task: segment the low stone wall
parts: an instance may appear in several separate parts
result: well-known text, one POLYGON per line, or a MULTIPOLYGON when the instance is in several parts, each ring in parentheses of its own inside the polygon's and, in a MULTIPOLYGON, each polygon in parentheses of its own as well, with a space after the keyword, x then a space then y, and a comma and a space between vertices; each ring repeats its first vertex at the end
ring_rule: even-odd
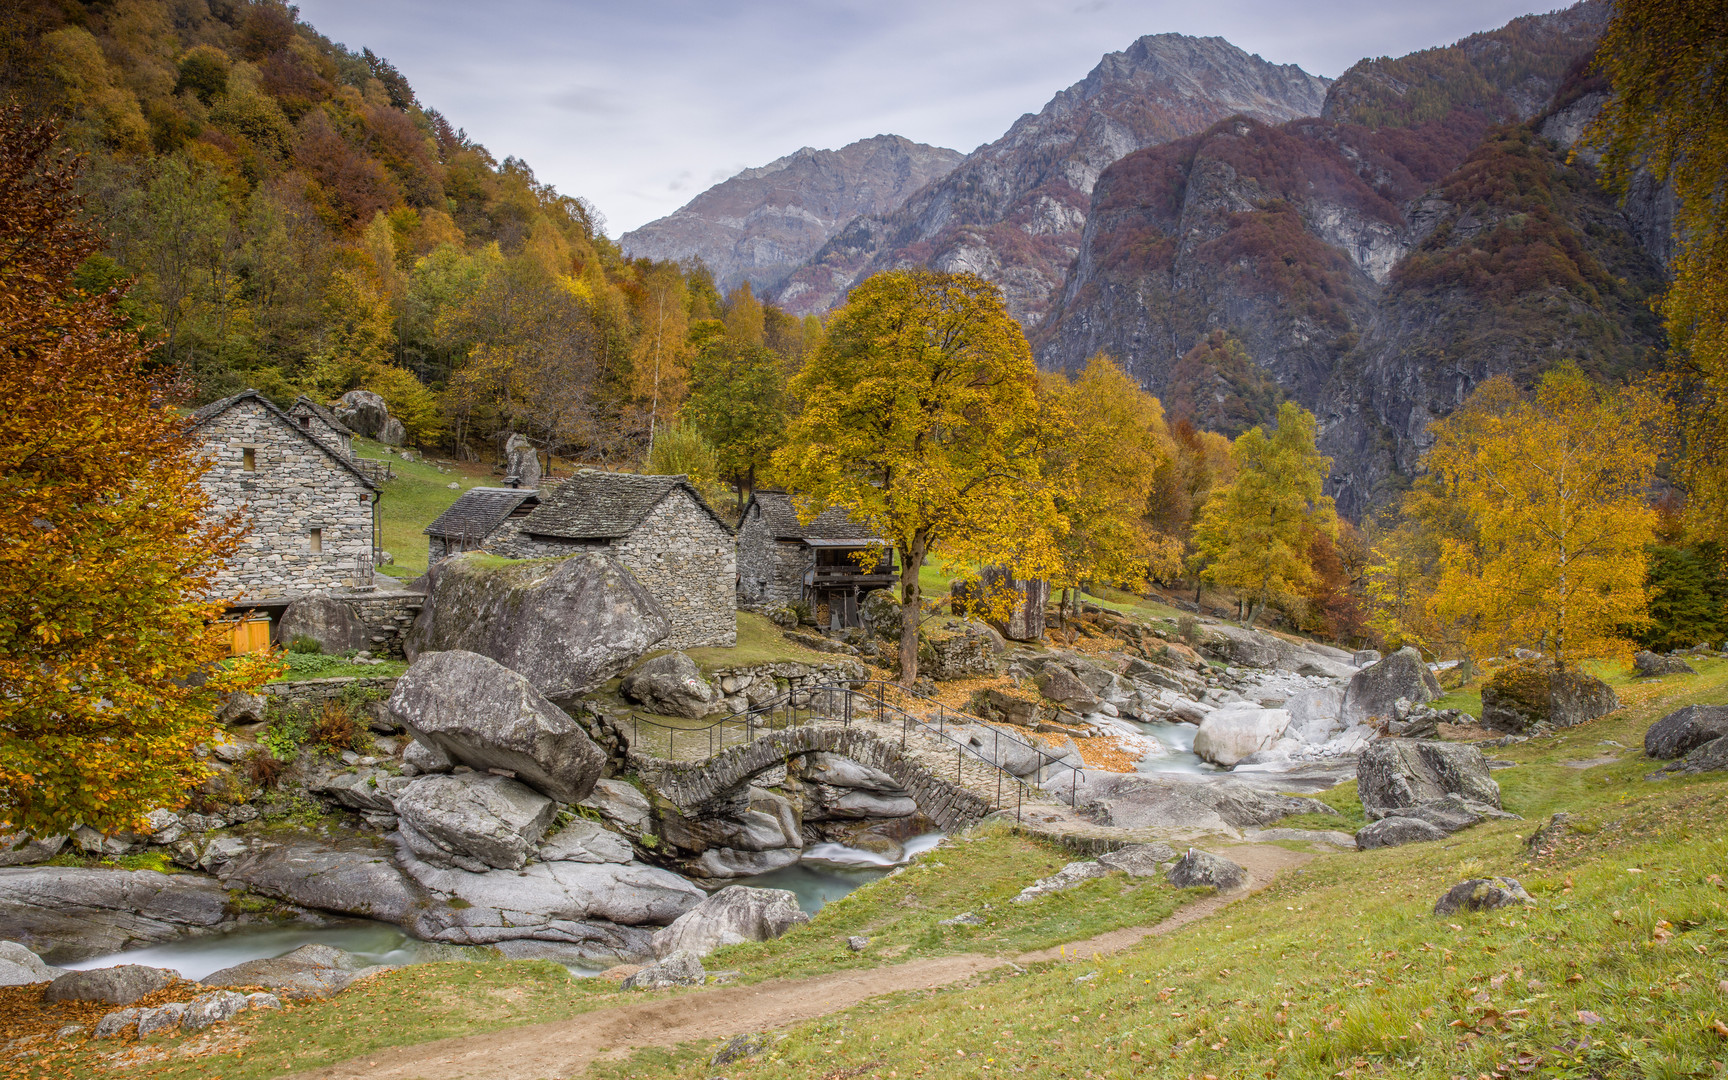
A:
POLYGON ((708 680, 720 693, 712 712, 718 714, 737 712, 770 699, 787 688, 795 692, 794 704, 801 707, 808 704, 808 699, 798 700, 798 692, 821 686, 842 686, 863 681, 866 676, 864 665, 856 660, 838 660, 831 663, 778 662, 718 669, 708 674, 708 680))
POLYGON ((701 762, 677 762, 630 753, 629 762, 638 774, 688 816, 698 816, 737 801, 739 792, 757 777, 795 757, 814 751, 834 753, 888 774, 910 795, 921 813, 946 832, 971 826, 993 810, 989 802, 975 793, 931 774, 896 745, 860 728, 820 724, 808 724, 768 734, 746 745, 735 746, 701 762))
POLYGON ((337 594, 330 597, 346 605, 371 633, 369 652, 378 657, 404 658, 403 642, 409 628, 425 603, 425 594, 417 592, 386 592, 369 594, 337 594))
POLYGON ((266 683, 261 692, 286 704, 321 706, 326 702, 339 699, 350 686, 358 686, 361 690, 374 691, 383 698, 389 698, 397 681, 397 677, 336 677, 329 678, 266 683))

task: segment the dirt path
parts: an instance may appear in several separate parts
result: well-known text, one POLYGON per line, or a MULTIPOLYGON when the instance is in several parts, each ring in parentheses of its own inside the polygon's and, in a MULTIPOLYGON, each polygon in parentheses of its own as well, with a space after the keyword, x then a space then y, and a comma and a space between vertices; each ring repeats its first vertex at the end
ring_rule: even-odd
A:
POLYGON ((1121 929, 1059 947, 1008 957, 969 954, 912 961, 880 968, 846 970, 819 976, 713 989, 600 1009, 565 1020, 386 1049, 325 1068, 294 1075, 291 1080, 537 1080, 579 1076, 591 1061, 644 1048, 779 1028, 848 1008, 871 998, 899 992, 942 987, 1007 964, 1067 959, 1080 962, 1126 949, 1149 937, 1165 934, 1213 914, 1234 901, 1266 887, 1278 871, 1304 863, 1313 856, 1266 844, 1214 849, 1244 866, 1251 875, 1247 889, 1190 903, 1154 926, 1121 929))

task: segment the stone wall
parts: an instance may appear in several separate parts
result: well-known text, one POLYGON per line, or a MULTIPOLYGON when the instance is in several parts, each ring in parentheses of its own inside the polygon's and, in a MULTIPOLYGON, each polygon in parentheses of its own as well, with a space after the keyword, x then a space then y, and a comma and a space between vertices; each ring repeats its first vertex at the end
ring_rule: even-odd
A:
POLYGON ((776 540, 758 508, 754 506, 737 532, 738 600, 748 604, 780 605, 797 601, 803 596, 803 577, 815 564, 814 551, 800 542, 776 540))
POLYGON ((340 456, 350 459, 354 458, 351 436, 333 427, 314 411, 302 403, 297 403, 289 411, 289 415, 300 425, 302 429, 340 456))
POLYGON ((320 706, 326 702, 340 699, 350 687, 357 687, 370 693, 379 700, 387 699, 394 690, 397 677, 337 677, 330 678, 274 682, 263 685, 261 693, 286 704, 320 706))
POLYGON ((347 606, 371 633, 371 644, 367 649, 376 657, 404 658, 403 641, 409 629, 425 602, 425 594, 417 592, 390 592, 358 595, 337 595, 330 598, 347 606))
POLYGON ((706 646, 735 647, 737 566, 735 538, 681 488, 676 488, 657 504, 629 535, 608 543, 602 540, 567 540, 528 536, 521 531, 523 519, 509 520, 486 539, 485 551, 509 558, 559 557, 594 550, 607 550, 638 579, 660 605, 672 628, 663 646, 680 649, 706 646))
POLYGON ((303 595, 371 583, 373 492, 309 437, 293 428, 255 399, 240 401, 199 428, 210 465, 201 482, 219 518, 239 510, 250 529, 239 550, 218 574, 218 589, 254 598, 303 595), (312 551, 311 530, 319 529, 320 551, 312 551), (244 468, 246 450, 253 451, 254 469, 244 468))

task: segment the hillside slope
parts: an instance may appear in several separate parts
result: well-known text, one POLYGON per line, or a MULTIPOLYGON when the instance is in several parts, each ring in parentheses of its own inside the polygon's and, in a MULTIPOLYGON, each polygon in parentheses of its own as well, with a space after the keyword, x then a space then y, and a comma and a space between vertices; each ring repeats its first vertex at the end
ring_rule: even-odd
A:
POLYGON ((1094 183, 1105 168, 1133 151, 1201 131, 1216 121, 1238 113, 1274 122, 1318 114, 1328 83, 1292 65, 1275 65, 1219 39, 1165 34, 1145 36, 1123 51, 1106 55, 1085 79, 1057 94, 1039 113, 1023 116, 999 140, 975 150, 952 172, 918 192, 892 214, 860 217, 829 242, 808 266, 793 274, 775 298, 784 307, 797 313, 826 311, 856 282, 879 270, 907 265, 976 272, 1002 285, 1013 313, 1029 326, 1037 323, 1075 255, 1094 183))
POLYGON ((758 294, 773 292, 792 271, 812 257, 836 232, 861 214, 884 214, 898 207, 910 194, 950 172, 964 157, 958 151, 916 143, 896 135, 880 135, 833 150, 802 149, 760 168, 748 169, 709 189, 672 214, 623 235, 618 241, 626 256, 672 261, 699 257, 712 272, 720 289, 728 292, 747 280, 758 294))

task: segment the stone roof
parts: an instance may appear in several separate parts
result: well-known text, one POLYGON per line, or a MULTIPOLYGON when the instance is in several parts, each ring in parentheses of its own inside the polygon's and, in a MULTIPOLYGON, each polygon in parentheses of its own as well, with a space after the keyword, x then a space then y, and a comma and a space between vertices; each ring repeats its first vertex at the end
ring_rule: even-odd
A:
POLYGON ((463 493, 455 503, 423 530, 426 535, 477 540, 487 536, 525 502, 539 503, 539 494, 537 489, 477 486, 463 493))
POLYGON ((197 431, 234 406, 249 399, 257 402, 282 425, 354 476, 369 490, 380 491, 379 486, 348 459, 302 428, 290 417, 255 389, 248 389, 241 392, 205 405, 191 413, 189 431, 197 431))
POLYGON ((327 408, 303 394, 297 397, 289 412, 304 407, 315 416, 329 426, 338 434, 352 437, 356 434, 344 424, 327 408))
POLYGON ((612 473, 584 469, 559 484, 523 523, 522 530, 526 535, 568 539, 617 539, 631 534, 655 507, 674 490, 681 488, 729 535, 732 528, 718 516, 684 475, 670 476, 612 473))
POLYGON ((846 510, 838 507, 830 508, 807 523, 801 523, 790 495, 782 490, 759 489, 753 493, 752 501, 759 509, 772 535, 777 539, 804 540, 856 540, 863 544, 878 539, 871 530, 854 520, 846 510))

